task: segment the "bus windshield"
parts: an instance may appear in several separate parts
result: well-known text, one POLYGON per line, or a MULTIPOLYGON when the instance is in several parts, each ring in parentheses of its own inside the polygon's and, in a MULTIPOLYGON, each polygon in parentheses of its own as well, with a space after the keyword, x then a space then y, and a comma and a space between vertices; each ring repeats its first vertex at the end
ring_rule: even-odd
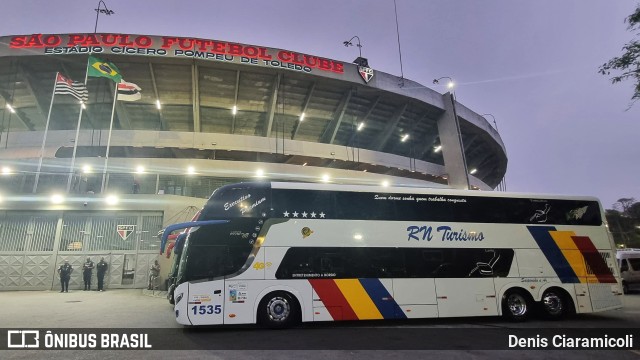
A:
POLYGON ((178 271, 178 283, 204 279, 208 280, 238 274, 246 269, 250 262, 249 256, 253 248, 254 244, 249 231, 256 221, 252 219, 234 219, 228 223, 216 225, 203 226, 194 231, 190 232, 184 246, 178 271))

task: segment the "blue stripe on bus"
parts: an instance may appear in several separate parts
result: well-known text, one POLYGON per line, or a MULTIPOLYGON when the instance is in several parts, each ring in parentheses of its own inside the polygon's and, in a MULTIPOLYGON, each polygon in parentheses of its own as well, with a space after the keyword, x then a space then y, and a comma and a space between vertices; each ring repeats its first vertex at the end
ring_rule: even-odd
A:
POLYGON ((551 226, 526 226, 542 251, 560 279, 562 283, 578 283, 580 282, 575 272, 552 237, 549 232, 552 231, 556 231, 556 228, 551 226))
POLYGON ((373 278, 368 278, 366 279, 359 279, 361 284, 380 312, 385 319, 406 319, 406 315, 404 313, 384 286, 379 279, 373 278))

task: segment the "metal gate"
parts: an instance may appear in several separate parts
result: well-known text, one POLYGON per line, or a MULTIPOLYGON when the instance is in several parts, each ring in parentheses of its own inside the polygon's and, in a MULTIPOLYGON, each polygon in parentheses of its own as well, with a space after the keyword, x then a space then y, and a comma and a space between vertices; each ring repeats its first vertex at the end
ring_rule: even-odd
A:
MULTIPOLYGON (((82 265, 89 256, 96 266, 102 256, 109 265, 105 278, 105 288, 142 288, 147 286, 147 274, 149 267, 159 252, 160 240, 157 235, 162 226, 163 214, 157 211, 127 212, 50 212, 19 212, 6 211, 0 213, 0 290, 46 290, 60 287, 56 269, 67 259, 74 269, 72 274, 69 287, 74 290, 83 288, 82 265)), ((97 288, 96 271, 93 270, 92 288, 97 288)))

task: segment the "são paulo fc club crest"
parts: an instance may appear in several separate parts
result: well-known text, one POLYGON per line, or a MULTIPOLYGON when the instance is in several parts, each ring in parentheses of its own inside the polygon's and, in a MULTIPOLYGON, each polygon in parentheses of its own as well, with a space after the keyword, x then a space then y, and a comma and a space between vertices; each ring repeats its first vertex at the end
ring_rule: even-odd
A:
POLYGON ((367 84, 373 77, 374 75, 374 73, 373 69, 368 67, 362 66, 358 66, 358 71, 360 75, 367 84))
POLYGON ((121 237, 123 241, 127 239, 131 233, 135 232, 135 225, 117 225, 117 232, 120 237, 121 237))

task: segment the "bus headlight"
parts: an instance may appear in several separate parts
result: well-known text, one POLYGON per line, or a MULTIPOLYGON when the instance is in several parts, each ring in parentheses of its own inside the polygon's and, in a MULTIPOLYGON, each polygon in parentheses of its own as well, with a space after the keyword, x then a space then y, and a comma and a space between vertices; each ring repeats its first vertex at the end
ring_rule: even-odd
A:
POLYGON ((175 303, 176 305, 180 302, 183 297, 183 293, 178 294, 175 298, 175 303))

